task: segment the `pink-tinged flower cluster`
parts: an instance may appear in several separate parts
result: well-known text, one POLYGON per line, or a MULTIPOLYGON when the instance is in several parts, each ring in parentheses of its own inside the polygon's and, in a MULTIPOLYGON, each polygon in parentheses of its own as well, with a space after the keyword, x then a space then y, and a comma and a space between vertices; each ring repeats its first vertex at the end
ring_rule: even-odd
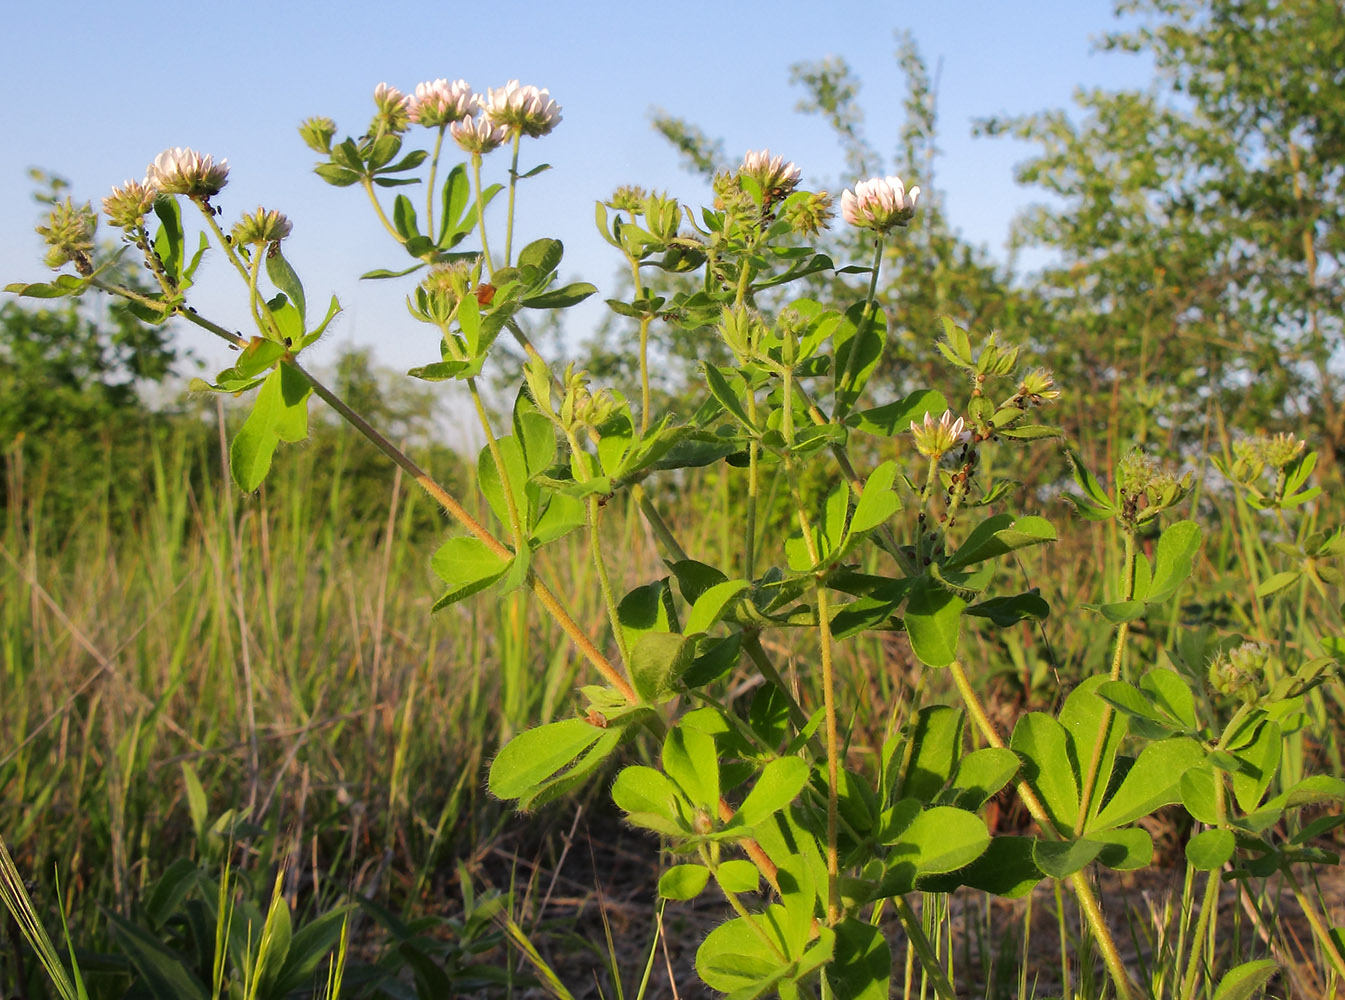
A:
POLYGON ((152 187, 162 194, 182 194, 192 198, 204 200, 216 194, 226 185, 228 173, 227 159, 222 159, 217 165, 209 154, 202 155, 189 148, 176 147, 160 153, 148 168, 144 185, 152 187))
POLYGON ((458 146, 467 152, 477 154, 487 153, 497 148, 507 140, 508 134, 504 127, 493 124, 485 114, 474 115, 469 115, 449 125, 449 131, 458 146))
POLYGON ((409 119, 423 126, 443 128, 466 117, 480 106, 480 98, 463 79, 452 82, 442 78, 418 84, 409 104, 409 119))
POLYGON ((549 91, 532 86, 520 86, 519 80, 511 80, 504 87, 489 89, 484 104, 485 116, 495 125, 505 128, 511 134, 519 133, 534 137, 541 137, 551 132, 562 119, 560 106, 550 98, 549 91))
POLYGON ((128 180, 120 187, 114 187, 110 195, 102 200, 103 209, 113 224, 122 229, 129 230, 138 227, 148 213, 152 210, 158 192, 152 183, 128 180))
POLYGON ((847 188, 841 196, 841 212, 844 219, 853 226, 871 229, 882 234, 895 226, 905 226, 912 220, 920 191, 920 187, 913 187, 907 192, 901 179, 895 175, 883 178, 874 178, 858 183, 853 192, 847 188))
POLYGON ((376 108, 376 113, 370 127, 370 134, 376 137, 386 134, 398 134, 404 132, 409 127, 411 98, 397 88, 383 82, 376 87, 373 95, 376 108))
POLYGON ((769 149, 757 151, 748 151, 739 170, 740 175, 751 177, 759 186, 764 195, 774 193, 777 198, 792 191, 801 180, 801 171, 792 161, 786 163, 781 155, 772 157, 769 149))
POLYGON ((950 411, 945 410, 937 423, 928 411, 924 415, 923 423, 911 422, 910 427, 918 453, 936 460, 953 449, 956 445, 964 439, 964 421, 961 417, 954 419, 950 411))

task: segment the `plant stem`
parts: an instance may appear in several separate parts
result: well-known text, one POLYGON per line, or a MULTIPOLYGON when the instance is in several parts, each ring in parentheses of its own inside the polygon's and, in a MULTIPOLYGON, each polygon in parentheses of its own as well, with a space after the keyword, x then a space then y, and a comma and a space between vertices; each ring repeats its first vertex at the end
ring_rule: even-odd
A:
POLYGON ((486 226, 484 217, 485 211, 485 206, 482 199, 481 176, 481 154, 473 152, 471 160, 473 179, 477 210, 477 219, 481 237, 482 253, 487 269, 488 274, 493 278, 495 270, 489 249, 486 226))
POLYGON ((878 234, 875 239, 875 253, 869 286, 860 322, 850 342, 850 348, 844 374, 839 382, 835 411, 835 418, 844 418, 850 407, 841 394, 850 391, 857 374, 857 360, 860 353, 862 341, 875 310, 876 290, 885 242, 885 234, 878 234))
POLYGON ((521 130, 515 128, 512 143, 512 158, 510 167, 506 218, 505 267, 511 266, 512 260, 512 237, 514 226, 514 217, 516 186, 518 179, 518 165, 520 146, 522 134, 521 130))
POLYGON ((361 183, 379 219, 389 234, 400 244, 405 244, 406 240, 395 228, 388 219, 376 195, 370 177, 361 177, 361 183))
MULTIPOLYGON (((1132 1000, 1133 995, 1129 978, 1097 900, 1083 872, 1076 872, 1068 879, 1113 980, 1119 1000, 1132 1000)), ((1002 749, 1005 744, 986 714, 960 663, 954 659, 948 668, 971 717, 991 745, 1002 749)), ((1045 835, 1060 840, 1061 835, 1052 822, 1040 799, 1024 779, 1016 783, 1016 792, 1045 835)))
POLYGON ((920 920, 914 913, 904 895, 897 895, 893 900, 899 918, 911 946, 918 958, 922 969, 933 982, 935 992, 944 1000, 957 1000, 956 992, 941 966, 936 952, 922 926, 920 920))
POLYGON ((434 222, 434 202, 436 191, 436 183, 437 167, 447 126, 448 125, 439 125, 427 181, 426 208, 426 226, 425 233, 432 241, 436 242, 434 222))
POLYGON ((525 532, 510 477, 487 413, 484 407, 475 378, 466 379, 479 421, 486 438, 486 442, 496 468, 510 521, 509 527, 514 541, 514 550, 513 557, 517 557, 527 551, 525 532))

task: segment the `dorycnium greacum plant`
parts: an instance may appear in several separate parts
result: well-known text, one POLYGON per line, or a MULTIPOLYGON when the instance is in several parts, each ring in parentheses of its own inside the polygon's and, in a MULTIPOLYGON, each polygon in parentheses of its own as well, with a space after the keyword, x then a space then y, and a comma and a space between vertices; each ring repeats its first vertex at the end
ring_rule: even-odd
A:
MULTIPOLYGON (((1110 601, 1079 610, 1116 628, 1111 669, 1070 691, 1057 713, 1026 713, 1006 739, 990 719, 964 662, 963 633, 1043 622, 1053 611, 1036 587, 1007 585, 1004 558, 1057 538, 1046 518, 1009 512, 1016 484, 987 470, 1014 468, 1016 449, 1060 439, 1046 414, 1067 387, 1020 363, 1021 348, 999 333, 975 336, 946 318, 938 347, 952 374, 946 385, 895 397, 874 378, 888 342, 888 312, 877 291, 887 250, 917 220, 918 189, 893 176, 863 180, 841 195, 841 217, 873 242, 869 262, 840 266, 814 244, 832 218, 830 195, 807 189, 798 165, 762 149, 713 179, 713 204, 697 209, 633 185, 596 206, 597 227, 630 268, 630 298, 608 300, 639 344, 639 405, 572 366, 552 364, 530 338, 530 314, 570 308, 598 291, 590 282, 558 283, 562 242, 541 238, 513 252, 518 187, 545 167, 522 169, 523 139, 543 140, 562 120, 548 92, 513 82, 480 96, 463 81, 431 80, 406 93, 381 83, 371 124, 355 139, 321 115, 299 127, 324 182, 361 190, 401 256, 365 279, 411 279, 407 305, 437 348, 410 376, 466 384, 483 437, 475 481, 484 505, 467 505, 315 377, 300 360, 340 312, 336 298, 319 318, 283 248, 292 223, 277 207, 247 210, 226 236, 217 223, 227 164, 182 148, 160 154, 141 185, 113 189, 106 211, 157 278, 158 291, 142 295, 107 279, 93 243, 92 210, 58 205, 42 229, 52 266, 78 272, 9 291, 36 296, 119 294, 154 322, 179 318, 239 348, 237 363, 195 388, 250 397, 253 406, 229 446, 232 478, 249 493, 265 480, 279 445, 306 437, 309 397, 320 397, 436 499, 455 526, 429 560, 445 587, 434 609, 488 593, 529 592, 594 672, 567 717, 518 734, 495 755, 488 786, 498 796, 532 809, 605 772, 619 747, 641 736, 659 748, 656 759, 621 770, 610 792, 630 823, 657 835, 676 861, 658 881, 665 900, 720 895, 730 911, 697 949, 697 971, 712 989, 739 996, 880 998, 890 995, 894 947, 901 948, 940 998, 955 998, 948 952, 910 902, 966 888, 1016 897, 1046 879, 1067 882, 1117 997, 1138 996, 1097 896, 1095 871, 1152 865, 1153 841, 1139 820, 1177 802, 1204 826, 1190 863, 1214 877, 1242 851, 1248 876, 1323 860, 1307 842, 1321 826, 1279 827, 1307 802, 1341 801, 1343 783, 1317 774, 1270 795, 1278 745, 1303 694, 1334 675, 1331 654, 1304 663, 1272 685, 1246 665, 1185 671, 1132 662, 1129 624, 1167 609, 1191 573, 1203 536, 1194 521, 1170 519, 1191 484, 1141 457, 1123 463, 1114 495, 1071 453, 1080 516, 1114 523, 1126 543, 1110 601), (868 632, 901 633, 924 668, 947 671, 963 706, 916 703, 872 758, 855 757, 835 662, 845 643, 868 632), (720 467, 741 498, 740 537, 718 563, 683 543, 646 482, 699 467, 720 467), (652 410, 647 337, 654 324, 723 341, 728 364, 703 363, 699 405, 685 414, 652 410), (616 585, 630 569, 608 547, 600 525, 612 499, 628 493, 647 521, 669 571, 630 589, 616 585), (230 261, 257 329, 245 338, 187 307, 193 278, 206 248, 230 261), (606 626, 590 634, 538 555, 572 533, 583 533, 606 626), (507 413, 492 412, 478 385, 506 331, 528 356, 507 413), (1027 834, 991 834, 982 815, 987 801, 1010 786, 1036 823, 1027 834), (786 682, 775 651, 791 648, 817 678, 815 702, 786 682), (767 480, 779 482, 791 514, 784 536, 766 537, 767 480), (797 281, 835 274, 836 301, 797 294, 797 281), (487 157, 508 143, 512 156, 498 183, 482 183, 487 157), (861 292, 846 291, 847 275, 866 275, 861 292), (819 503, 806 484, 835 483, 819 503), (890 941, 881 928, 890 913, 901 929, 890 941), (897 457, 867 467, 875 448, 897 457), (503 219, 490 209, 507 188, 503 219), (399 189, 425 183, 416 201, 399 189), (455 149, 468 159, 440 169, 455 149), (1158 532, 1149 555, 1140 534, 1158 532), (201 236, 188 237, 192 207, 201 236)), ((1192 950, 1182 998, 1215 976, 1217 956, 1192 950)), ((1227 989, 1265 982, 1263 963, 1225 969, 1227 989)), ((1291 463, 1271 495, 1285 504, 1301 484, 1291 463)))

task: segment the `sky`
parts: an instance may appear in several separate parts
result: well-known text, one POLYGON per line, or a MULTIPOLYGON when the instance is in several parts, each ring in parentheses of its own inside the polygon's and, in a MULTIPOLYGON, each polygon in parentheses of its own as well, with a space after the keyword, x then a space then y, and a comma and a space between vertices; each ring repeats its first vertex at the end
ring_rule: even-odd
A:
MULTIPOLYGON (((0 280, 44 280, 29 167, 40 167, 70 179, 75 200, 98 202, 116 184, 143 177, 147 164, 166 147, 186 146, 229 160, 229 184, 217 199, 226 226, 257 205, 283 210, 295 226, 284 250, 304 281, 311 309, 336 293, 345 311, 313 356, 319 366, 345 344, 370 346, 383 363, 403 368, 437 359, 435 333, 407 318, 403 300, 412 282, 359 282, 363 271, 409 263, 378 225, 359 188, 333 189, 311 173, 317 157, 300 142, 295 126, 313 114, 333 117, 342 135, 361 135, 372 113, 372 90, 382 80, 409 91, 421 80, 465 78, 478 92, 515 78, 547 89, 563 109, 563 121, 550 137, 524 141, 521 169, 547 161, 553 168, 520 187, 517 245, 542 235, 560 238, 567 247, 561 278, 590 280, 609 295, 622 261, 596 236, 592 206, 623 183, 665 190, 694 205, 706 201, 707 183, 682 169, 674 151, 649 125, 652 108, 695 122, 732 156, 766 147, 799 164, 806 186, 832 190, 851 185, 839 148, 821 119, 794 110, 803 92, 788 82, 791 64, 841 56, 860 79, 865 136, 890 164, 902 122, 903 82, 894 57, 894 30, 910 30, 938 81, 941 156, 935 172, 951 223, 967 238, 1002 260, 1012 218, 1036 196, 1013 182, 1014 165, 1031 155, 1029 145, 970 136, 973 119, 1067 107, 1077 87, 1145 87, 1151 67, 1139 57, 1093 51, 1092 39, 1118 25, 1104 0, 886 2, 774 3, 686 0, 673 4, 591 0, 582 4, 521 2, 471 6, 423 0, 419 4, 274 2, 264 14, 249 4, 100 3, 14 5, 6 12, 7 48, 0 75, 5 101, 0 117, 0 280)), ((245 291, 217 253, 205 263, 192 301, 201 313, 242 330, 246 315, 245 291)), ((181 330, 207 372, 231 363, 227 349, 186 326, 181 330)), ((504 179, 506 152, 486 158, 486 178, 504 179)), ((599 306, 578 314, 581 325, 600 319, 599 306)))

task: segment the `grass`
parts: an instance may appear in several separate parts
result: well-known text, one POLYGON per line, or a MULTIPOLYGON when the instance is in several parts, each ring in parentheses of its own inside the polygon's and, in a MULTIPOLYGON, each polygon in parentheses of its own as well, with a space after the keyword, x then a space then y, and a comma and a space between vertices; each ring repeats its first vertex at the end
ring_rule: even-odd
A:
MULTIPOLYGON (((429 500, 386 469, 367 475, 367 456, 337 431, 323 430, 314 445, 283 452, 264 490, 241 498, 220 468, 216 432, 193 428, 145 436, 140 466, 126 473, 110 447, 83 472, 78 508, 59 507, 43 473, 10 451, 0 564, 0 829, 46 912, 60 911, 84 953, 115 951, 103 910, 136 914, 175 858, 231 866, 264 887, 283 857, 290 860, 284 896, 312 916, 363 895, 400 922, 422 919, 468 889, 460 872, 541 899, 567 858, 540 845, 541 831, 570 821, 565 806, 520 823, 484 793, 484 768, 495 748, 519 729, 567 714, 573 687, 589 679, 562 634, 520 594, 471 600, 431 617, 436 591, 427 556, 447 532, 429 500), (541 850, 531 871, 499 865, 541 850)), ((1006 729, 1023 710, 1052 705, 1063 682, 1106 669, 1109 630, 1073 609, 1101 598, 1120 543, 1051 509, 1065 539, 1051 549, 1028 552, 1007 568, 1020 590, 1036 585, 1059 613, 1043 626, 969 637, 968 659, 1006 729)), ((1322 649, 1314 621, 1339 627, 1339 611, 1304 583, 1295 594, 1297 618, 1253 593, 1285 560, 1272 545, 1285 530, 1207 490, 1202 501, 1218 529, 1207 541, 1200 586, 1162 622, 1137 635, 1137 660, 1157 663, 1174 654, 1177 618, 1205 620, 1305 655, 1322 649)), ((871 635, 846 643, 839 665, 844 703, 857 706, 849 761, 864 767, 915 699, 952 701, 942 674, 921 671, 900 637, 871 635)), ((992 920, 989 903, 957 926, 935 905, 925 916, 951 961, 976 970, 988 996, 1031 996, 1037 978, 1059 980, 1061 937, 1033 925, 1034 913, 992 920), (1054 972, 1039 972, 1038 948, 1055 949, 1054 972)), ((1129 925, 1155 985, 1177 976, 1192 943, 1173 943, 1171 927, 1189 927, 1188 892, 1114 916, 1129 925)), ((717 472, 682 483, 672 521, 689 552, 727 548, 731 493, 717 472)), ((578 535, 544 555, 546 576, 562 585, 581 626, 611 639, 587 548, 578 535)), ((633 507, 612 504, 605 515, 618 580, 633 585, 663 573, 655 541, 633 507)), ((1337 687, 1314 693, 1288 778, 1315 766, 1339 775, 1340 694, 1337 687)), ((1334 980, 1314 970, 1312 944, 1287 938, 1250 947, 1306 969, 1285 979, 1300 996, 1325 995, 1334 980)), ((772 650, 806 706, 819 703, 811 650, 784 637, 772 650)), ((373 955, 388 926, 355 920, 351 949, 373 955)), ((529 940, 539 916, 509 909, 508 936, 529 940)), ((653 962, 647 933, 623 970, 628 980, 653 962)), ((1088 965, 1063 960, 1076 988, 1090 996, 1088 965)), ((603 816, 601 785, 589 792, 593 815, 603 816)), ((12 962, 0 967, 0 985, 19 978, 12 962)), ((543 954, 527 947, 529 965, 549 968, 543 954)))

